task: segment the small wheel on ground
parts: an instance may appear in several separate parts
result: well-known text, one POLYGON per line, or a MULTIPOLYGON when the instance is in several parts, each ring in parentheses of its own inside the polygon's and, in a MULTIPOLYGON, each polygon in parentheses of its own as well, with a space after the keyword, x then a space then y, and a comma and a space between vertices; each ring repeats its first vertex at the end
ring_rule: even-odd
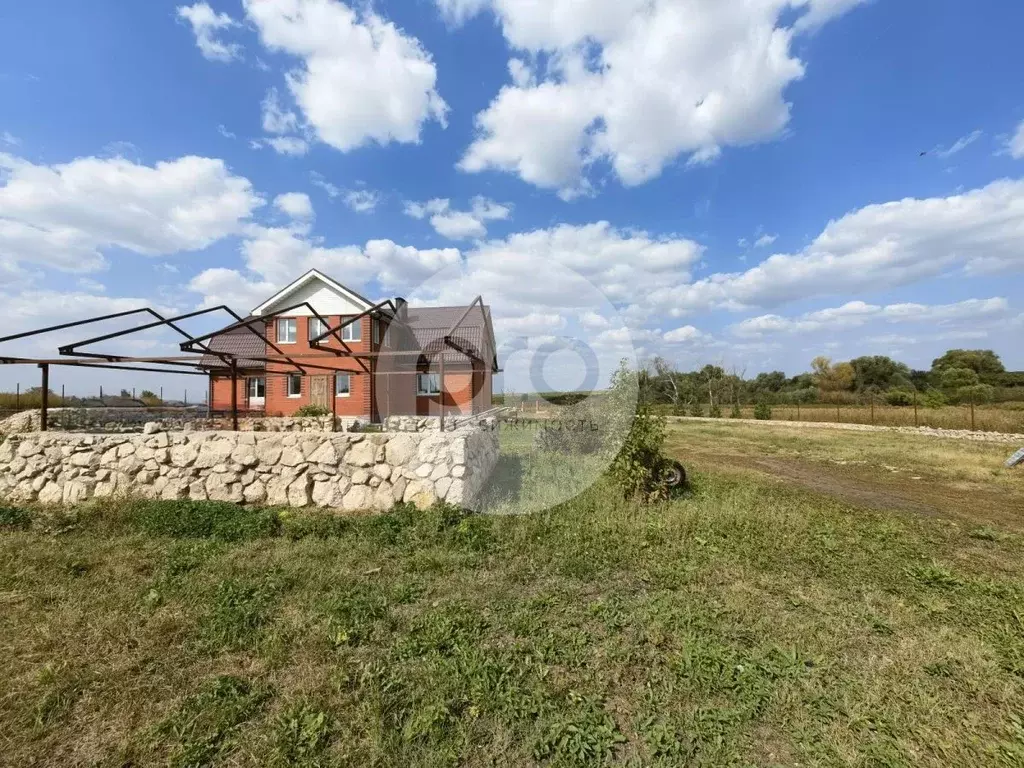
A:
POLYGON ((684 468, 680 462, 676 461, 669 461, 664 471, 663 476, 664 481, 667 487, 674 488, 682 486, 686 484, 686 473, 684 468))

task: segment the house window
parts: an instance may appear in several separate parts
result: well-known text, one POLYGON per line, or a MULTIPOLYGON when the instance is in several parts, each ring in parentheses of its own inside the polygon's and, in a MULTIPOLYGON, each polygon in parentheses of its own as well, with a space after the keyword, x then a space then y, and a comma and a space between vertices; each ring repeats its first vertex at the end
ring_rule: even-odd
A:
POLYGON ((436 395, 440 394, 440 375, 436 373, 417 374, 417 394, 422 396, 431 395, 436 395))
POLYGON ((277 320, 277 339, 278 343, 282 343, 291 344, 296 342, 297 335, 296 330, 296 319, 292 318, 282 318, 277 320))
POLYGON ((336 397, 349 397, 351 390, 351 378, 349 374, 337 374, 335 378, 335 383, 336 397))
POLYGON ((287 378, 287 396, 290 398, 294 398, 301 397, 302 391, 302 376, 299 374, 289 374, 287 378))
POLYGON ((379 326, 379 322, 375 317, 372 321, 372 340, 374 345, 379 344, 380 338, 379 326))
POLYGON ((265 379, 262 377, 254 377, 247 380, 247 392, 250 400, 263 400, 265 397, 265 379))
POLYGON ((342 329, 342 339, 347 342, 351 341, 356 342, 361 341, 361 320, 358 320, 346 326, 342 329))
POLYGON ((328 327, 326 323, 318 318, 310 318, 308 325, 308 340, 312 341, 327 331, 328 327))

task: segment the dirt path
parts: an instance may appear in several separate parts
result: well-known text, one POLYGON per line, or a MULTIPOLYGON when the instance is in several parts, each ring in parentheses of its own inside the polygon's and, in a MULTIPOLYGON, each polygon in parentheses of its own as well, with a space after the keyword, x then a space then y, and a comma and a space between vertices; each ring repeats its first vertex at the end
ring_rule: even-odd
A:
POLYGON ((710 418, 699 417, 669 416, 669 420, 683 423, 688 422, 702 422, 718 424, 722 423, 752 425, 769 428, 778 427, 842 430, 846 431, 899 433, 941 438, 1003 443, 1024 446, 1024 435, 1007 433, 941 429, 928 427, 896 427, 851 423, 800 421, 710 418))
POLYGON ((974 525, 991 524, 1016 530, 1024 530, 1024 501, 990 489, 958 486, 942 478, 904 472, 893 472, 874 466, 842 464, 795 458, 758 455, 745 455, 690 445, 687 453, 686 462, 689 469, 699 472, 711 470, 762 474, 791 485, 838 499, 855 506, 884 511, 899 511, 931 516, 948 517, 974 525))

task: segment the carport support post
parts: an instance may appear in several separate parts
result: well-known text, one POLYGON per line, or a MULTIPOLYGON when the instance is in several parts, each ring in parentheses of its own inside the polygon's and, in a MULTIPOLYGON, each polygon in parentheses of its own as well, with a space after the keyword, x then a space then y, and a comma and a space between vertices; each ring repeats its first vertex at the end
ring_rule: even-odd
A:
POLYGON ((445 393, 446 389, 445 384, 445 351, 442 347, 442 352, 440 358, 440 373, 439 394, 440 408, 439 427, 442 434, 445 429, 445 393))
POLYGON ((231 366, 231 398, 232 426, 233 430, 238 432, 237 383, 237 363, 232 359, 231 366))
POLYGON ((48 414, 49 374, 49 364, 43 363, 39 365, 42 372, 42 379, 41 384, 42 388, 41 413, 40 431, 47 431, 48 414))

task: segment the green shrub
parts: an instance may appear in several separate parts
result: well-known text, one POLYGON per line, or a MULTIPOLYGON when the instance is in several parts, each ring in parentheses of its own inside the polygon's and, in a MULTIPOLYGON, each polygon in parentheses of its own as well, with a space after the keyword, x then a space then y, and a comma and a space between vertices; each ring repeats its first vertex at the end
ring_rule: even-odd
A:
POLYGON ((304 405, 297 410, 294 415, 297 417, 325 417, 331 415, 331 411, 326 408, 326 407, 318 405, 304 405))
POLYGON ((772 410, 770 404, 764 401, 761 401, 755 405, 754 412, 754 418, 758 420, 771 420, 772 416, 772 410))
POLYGON ((695 402, 690 405, 689 410, 689 415, 693 417, 699 417, 703 416, 703 412, 702 407, 699 403, 695 402))
POLYGON ((281 530, 277 513, 272 510, 242 507, 231 503, 187 500, 173 501, 154 500, 133 502, 129 509, 129 519, 134 526, 151 535, 178 538, 206 538, 224 541, 240 541, 275 536, 281 530))
POLYGON ((742 417, 742 412, 738 404, 734 404, 732 409, 730 413, 730 418, 737 419, 742 417))
POLYGON ((722 413, 721 409, 719 405, 712 405, 709 410, 709 414, 708 414, 710 418, 722 418, 722 413))
POLYGON ((0 531, 7 530, 25 530, 29 528, 32 520, 32 515, 30 511, 21 507, 0 506, 0 531))
POLYGON ((929 389, 921 396, 921 402, 925 407, 934 408, 939 408, 946 405, 948 401, 945 395, 939 389, 929 389))
POLYGON ((914 404, 915 396, 915 392, 904 389, 892 389, 885 394, 885 400, 888 405, 895 406, 910 406, 914 404))
POLYGON ((665 421, 663 417, 655 415, 647 404, 640 404, 621 448, 609 467, 609 476, 626 498, 638 498, 648 501, 667 498, 669 489, 658 480, 658 472, 664 460, 661 453, 665 438, 665 421))

